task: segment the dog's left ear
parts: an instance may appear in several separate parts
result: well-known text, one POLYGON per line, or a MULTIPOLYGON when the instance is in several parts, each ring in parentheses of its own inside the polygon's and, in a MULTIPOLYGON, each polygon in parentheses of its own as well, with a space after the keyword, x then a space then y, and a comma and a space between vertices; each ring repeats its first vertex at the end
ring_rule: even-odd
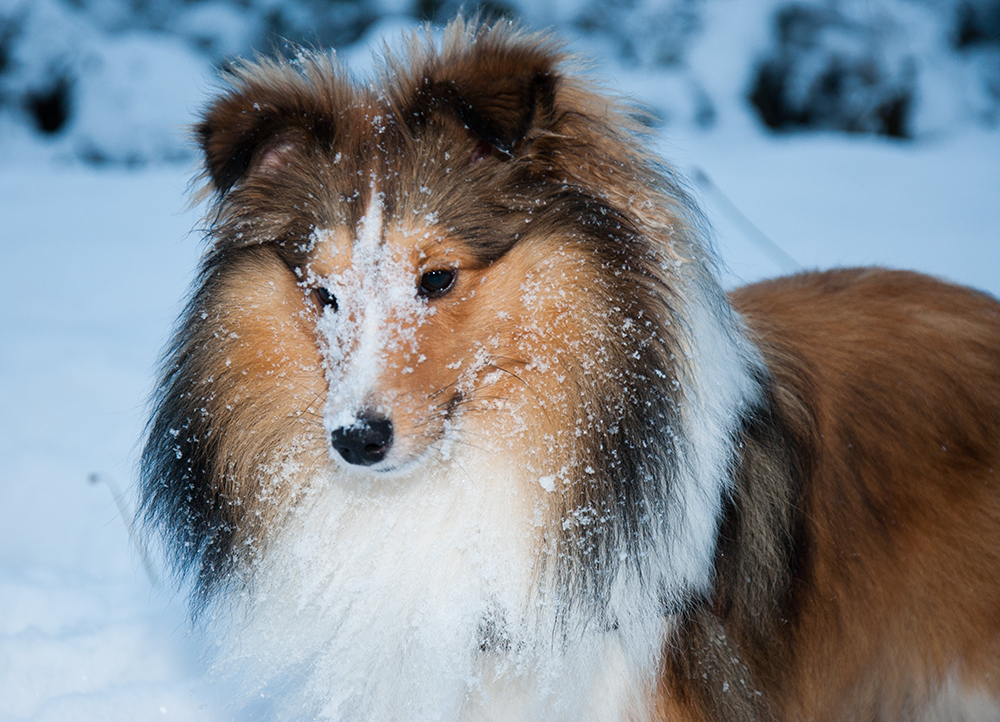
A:
POLYGON ((434 76, 425 78, 421 94, 422 105, 451 112, 483 142, 507 156, 514 156, 533 129, 546 127, 552 119, 557 83, 552 54, 532 48, 484 48, 474 46, 468 55, 444 66, 434 76))
POLYGON ((511 77, 487 79, 474 79, 470 82, 452 81, 446 91, 452 109, 464 124, 483 141, 505 154, 512 156, 519 144, 536 125, 544 124, 551 114, 554 96, 555 78, 550 72, 537 72, 532 74, 511 77))

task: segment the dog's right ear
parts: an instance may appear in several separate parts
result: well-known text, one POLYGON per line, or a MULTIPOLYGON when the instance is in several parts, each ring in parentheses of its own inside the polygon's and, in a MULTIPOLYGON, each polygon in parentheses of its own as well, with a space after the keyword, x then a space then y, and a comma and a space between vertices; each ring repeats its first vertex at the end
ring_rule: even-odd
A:
POLYGON ((204 155, 206 168, 215 190, 220 195, 224 195, 252 169, 264 172, 275 171, 285 166, 290 155, 304 140, 301 114, 268 97, 266 93, 250 92, 249 89, 222 97, 215 101, 195 129, 197 139, 204 155))
POLYGON ((546 69, 529 69, 524 73, 492 76, 484 73, 479 76, 469 73, 469 77, 462 77, 428 85, 429 94, 439 103, 448 106, 467 128, 484 142, 511 158, 518 144, 528 135, 531 128, 547 120, 552 111, 555 81, 555 75, 546 69))

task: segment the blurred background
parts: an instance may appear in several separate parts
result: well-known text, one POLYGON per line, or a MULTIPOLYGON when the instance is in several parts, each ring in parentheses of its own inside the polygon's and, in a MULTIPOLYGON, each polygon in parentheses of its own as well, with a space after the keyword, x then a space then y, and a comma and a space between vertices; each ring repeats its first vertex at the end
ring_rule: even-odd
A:
POLYGON ((59 152, 92 163, 138 164, 189 158, 191 150, 175 126, 186 122, 205 91, 205 77, 237 55, 286 50, 293 44, 350 50, 365 46, 423 22, 444 23, 463 8, 466 15, 518 19, 531 28, 550 28, 603 65, 610 62, 632 75, 655 77, 660 87, 653 98, 662 124, 703 128, 744 120, 776 132, 839 131, 920 140, 971 124, 994 129, 1000 119, 1000 2, 994 0, 557 0, 548 4, 526 0, 492 0, 477 5, 450 0, 4 0, 0 5, 0 119, 5 153, 28 136, 59 152))
MULTIPOLYGON (((196 271, 204 208, 191 204, 198 159, 187 130, 219 86, 218 74, 234 56, 293 52, 296 46, 332 48, 363 83, 382 47, 396 48, 403 33, 430 23, 435 34, 463 5, 446 0, 0 0, 0 722, 131 722, 169 719, 196 722, 224 719, 225 686, 200 662, 198 638, 190 632, 183 599, 158 558, 143 559, 131 529, 136 463, 159 357, 196 271)), ((657 148, 687 179, 710 220, 728 286, 805 268, 871 264, 913 268, 1000 294, 1000 0, 513 0, 464 4, 465 15, 516 19, 530 29, 550 29, 590 62, 590 73, 611 91, 629 96, 649 109, 657 148)))

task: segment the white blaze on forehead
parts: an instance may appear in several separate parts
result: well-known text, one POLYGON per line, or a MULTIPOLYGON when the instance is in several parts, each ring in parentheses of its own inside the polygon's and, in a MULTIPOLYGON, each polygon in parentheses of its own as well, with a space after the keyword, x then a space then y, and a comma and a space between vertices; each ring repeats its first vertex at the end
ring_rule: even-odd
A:
MULTIPOLYGON (((327 373, 329 392, 324 414, 325 425, 328 431, 354 424, 363 407, 387 403, 380 385, 388 352, 407 345, 415 350, 416 329, 428 313, 427 305, 417 297, 414 272, 407 262, 407 248, 395 255, 392 247, 385 242, 383 195, 373 191, 368 207, 355 230, 350 264, 340 272, 319 280, 337 298, 337 309, 326 308, 317 326, 326 345, 327 373)), ((320 243, 329 238, 329 234, 318 230, 315 235, 320 243)), ((390 415, 392 410, 387 408, 380 411, 390 415)))
POLYGON ((356 232, 356 239, 354 245, 354 253, 355 263, 364 262, 370 259, 372 263, 377 263, 377 255, 382 247, 383 221, 383 196, 381 192, 374 192, 366 212, 359 222, 356 232))

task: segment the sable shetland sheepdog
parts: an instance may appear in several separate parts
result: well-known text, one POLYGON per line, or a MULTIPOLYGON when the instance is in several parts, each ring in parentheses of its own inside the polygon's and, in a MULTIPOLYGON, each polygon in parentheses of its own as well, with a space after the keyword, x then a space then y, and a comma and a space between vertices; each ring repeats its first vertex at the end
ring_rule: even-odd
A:
POLYGON ((265 719, 626 721, 1000 720, 1000 306, 992 297, 913 274, 873 269, 809 273, 723 293, 700 215, 677 178, 651 154, 631 111, 572 75, 561 52, 543 37, 456 21, 440 45, 415 38, 404 58, 389 58, 372 84, 355 84, 331 57, 306 53, 293 62, 263 60, 238 67, 197 128, 211 196, 210 243, 195 291, 169 353, 143 459, 142 512, 193 586, 194 610, 215 641, 213 662, 243 686, 242 716, 265 719))

